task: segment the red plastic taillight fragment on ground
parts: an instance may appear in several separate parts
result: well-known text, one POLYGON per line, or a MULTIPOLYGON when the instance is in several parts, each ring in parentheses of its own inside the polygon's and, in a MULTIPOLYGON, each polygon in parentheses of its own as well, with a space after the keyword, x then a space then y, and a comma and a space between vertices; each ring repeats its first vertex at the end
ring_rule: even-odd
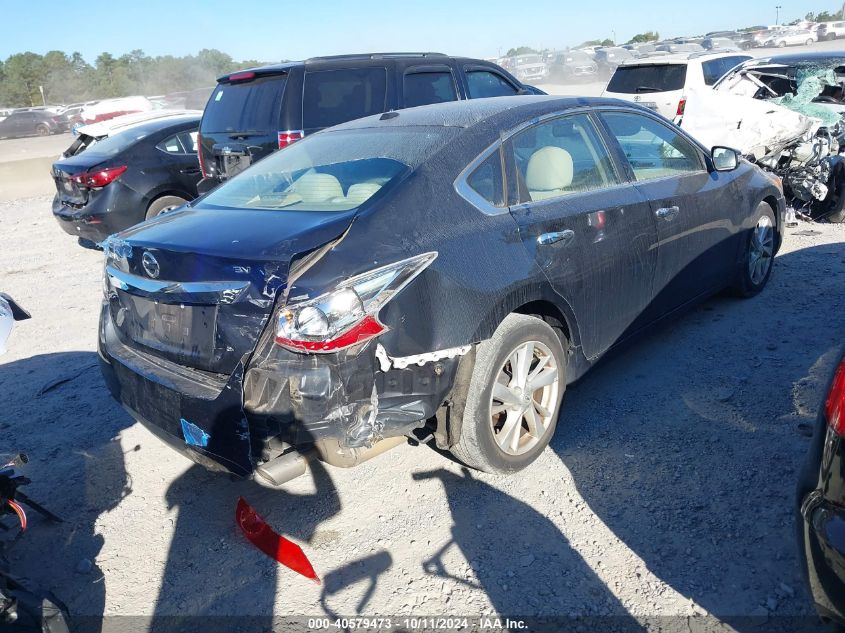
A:
POLYGON ((283 565, 321 585, 321 582, 303 551, 299 546, 276 533, 264 520, 241 496, 237 502, 236 515, 236 520, 247 539, 263 552, 283 565))

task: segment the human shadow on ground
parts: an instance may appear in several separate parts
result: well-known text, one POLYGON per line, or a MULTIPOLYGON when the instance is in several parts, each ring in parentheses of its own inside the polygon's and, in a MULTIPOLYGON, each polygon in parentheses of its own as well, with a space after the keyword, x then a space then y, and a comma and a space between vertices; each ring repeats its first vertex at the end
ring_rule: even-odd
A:
POLYGON ((0 434, 3 452, 25 452, 31 461, 20 470, 34 482, 22 491, 64 519, 64 523, 49 523, 33 511, 29 512, 30 527, 7 552, 13 573, 26 578, 34 585, 51 591, 69 607, 72 630, 92 633, 100 630, 107 589, 103 573, 95 562, 105 542, 96 525, 99 517, 113 509, 132 492, 132 484, 125 467, 124 452, 117 435, 134 422, 111 398, 97 368, 97 355, 91 352, 68 352, 40 355, 0 364, 0 434))
POLYGON ((794 491, 808 441, 807 436, 823 397, 822 390, 842 343, 841 332, 824 321, 845 310, 845 243, 803 249, 778 257, 770 284, 760 295, 746 302, 718 296, 645 338, 622 347, 569 389, 551 447, 571 473, 578 491, 590 508, 657 578, 739 631, 765 624, 769 630, 816 630, 819 625, 802 582, 793 527, 794 491), (731 311, 731 323, 747 324, 738 328, 723 319, 731 311))

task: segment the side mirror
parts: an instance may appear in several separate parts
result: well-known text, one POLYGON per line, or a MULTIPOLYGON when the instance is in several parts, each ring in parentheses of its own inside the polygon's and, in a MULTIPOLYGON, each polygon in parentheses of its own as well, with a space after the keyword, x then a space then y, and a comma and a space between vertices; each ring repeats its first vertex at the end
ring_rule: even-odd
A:
POLYGON ((737 168, 739 164, 740 155, 738 151, 729 147, 717 146, 712 148, 711 153, 711 157, 714 169, 720 172, 726 172, 731 171, 737 168))

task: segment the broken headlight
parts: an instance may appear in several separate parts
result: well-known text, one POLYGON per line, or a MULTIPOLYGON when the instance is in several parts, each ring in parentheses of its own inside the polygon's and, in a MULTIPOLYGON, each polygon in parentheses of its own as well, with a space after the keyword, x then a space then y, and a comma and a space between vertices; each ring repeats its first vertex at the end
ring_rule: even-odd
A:
POLYGON ((378 319, 378 311, 430 264, 437 256, 437 252, 429 252, 358 275, 342 282, 333 290, 314 299, 284 306, 277 316, 275 327, 275 342, 282 347, 301 352, 330 353, 361 343, 385 332, 387 328, 378 319))

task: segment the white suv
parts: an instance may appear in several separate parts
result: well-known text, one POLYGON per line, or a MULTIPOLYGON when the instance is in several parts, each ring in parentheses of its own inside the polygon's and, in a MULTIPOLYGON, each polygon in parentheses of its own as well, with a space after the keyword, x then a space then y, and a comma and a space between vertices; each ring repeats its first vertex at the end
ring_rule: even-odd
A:
POLYGON ((679 123, 683 115, 688 89, 714 85, 723 75, 742 62, 752 58, 749 54, 729 53, 697 53, 686 55, 648 58, 629 61, 619 66, 610 80, 602 96, 616 98, 634 102, 654 110, 675 123, 679 123))

